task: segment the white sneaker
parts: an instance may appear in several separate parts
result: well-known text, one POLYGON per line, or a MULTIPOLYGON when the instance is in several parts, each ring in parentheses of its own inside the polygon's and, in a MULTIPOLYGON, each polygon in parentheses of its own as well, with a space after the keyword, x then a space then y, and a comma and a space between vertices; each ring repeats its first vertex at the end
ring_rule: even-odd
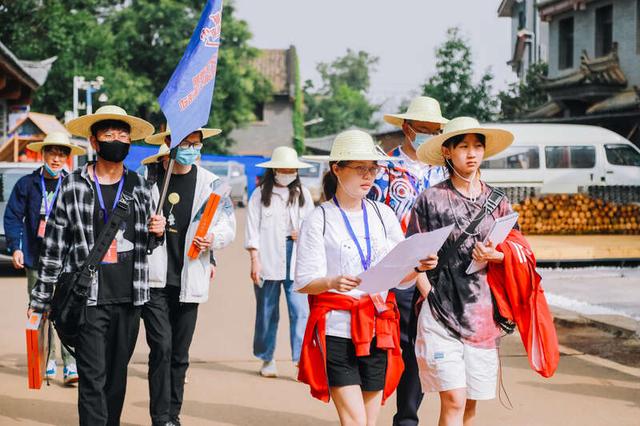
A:
POLYGON ((278 377, 278 374, 275 360, 270 360, 272 361, 267 361, 263 362, 263 364, 260 370, 260 375, 264 377, 270 378, 274 378, 278 377))
POLYGON ((55 379, 55 378, 57 374, 57 368, 56 361, 54 360, 49 360, 47 365, 45 378, 51 380, 55 379))
POLYGON ((69 365, 64 367, 63 373, 64 379, 64 384, 66 385, 70 385, 78 382, 79 379, 76 366, 75 364, 71 364, 69 365))

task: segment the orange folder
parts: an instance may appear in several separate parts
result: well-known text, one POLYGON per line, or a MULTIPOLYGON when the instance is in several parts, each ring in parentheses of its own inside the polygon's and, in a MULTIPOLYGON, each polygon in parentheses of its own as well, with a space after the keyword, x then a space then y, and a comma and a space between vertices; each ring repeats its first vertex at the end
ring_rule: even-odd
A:
MULTIPOLYGON (((214 193, 212 193, 209 198, 206 205, 196 232, 195 236, 200 237, 204 237, 206 234, 210 226, 221 199, 221 195, 214 193)), ((192 242, 188 252, 189 259, 195 259, 199 256, 200 252, 196 246, 194 242, 192 242)))
POLYGON ((28 380, 28 385, 29 389, 40 389, 45 375, 48 351, 49 351, 49 321, 43 314, 37 313, 32 313, 27 322, 26 332, 27 352, 28 380))

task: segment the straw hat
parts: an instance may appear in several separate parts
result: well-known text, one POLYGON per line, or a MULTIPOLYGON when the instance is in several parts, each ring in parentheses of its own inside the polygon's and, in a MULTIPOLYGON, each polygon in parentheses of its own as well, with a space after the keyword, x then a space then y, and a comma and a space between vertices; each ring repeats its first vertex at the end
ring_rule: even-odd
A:
POLYGON ((70 121, 66 124, 66 128, 74 135, 81 136, 87 138, 91 137, 91 126, 98 122, 108 120, 117 120, 127 123, 131 128, 130 135, 132 140, 138 140, 143 139, 152 134, 153 134, 154 128, 152 124, 140 118, 128 115, 124 109, 114 105, 105 105, 96 110, 95 113, 77 118, 70 121))
POLYGON ((391 125, 401 128, 405 120, 411 120, 425 122, 444 124, 450 121, 442 116, 439 102, 435 99, 430 97, 417 97, 412 100, 405 114, 390 114, 384 115, 384 120, 391 125))
POLYGON ((50 132, 45 138, 42 142, 37 142, 28 144, 27 147, 30 150, 36 152, 41 152, 45 146, 59 146, 66 147, 71 149, 70 155, 81 155, 86 153, 85 149, 71 142, 66 133, 62 132, 50 132))
MULTIPOLYGON (((145 142, 152 145, 160 145, 164 144, 165 137, 171 135, 171 131, 168 125, 167 130, 163 132, 160 132, 146 138, 145 137, 145 142)), ((203 140, 217 135, 223 131, 221 129, 211 128, 200 128, 195 131, 200 131, 203 136, 203 140)))
POLYGON ((333 142, 328 161, 387 161, 394 159, 388 156, 380 149, 376 146, 371 136, 366 132, 359 130, 347 130, 337 135, 333 142))
POLYGON ((513 142, 514 136, 511 132, 500 129, 482 127, 476 118, 466 117, 458 117, 448 122, 444 127, 443 133, 430 139, 420 146, 417 152, 417 158, 424 163, 431 165, 444 165, 445 163, 441 148, 446 141, 455 136, 466 134, 481 134, 485 136, 485 148, 484 159, 487 159, 501 152, 510 146, 513 142))
POLYGON ((256 167, 278 169, 297 169, 314 167, 307 163, 302 162, 298 160, 297 152, 293 148, 281 146, 274 149, 270 161, 256 164, 256 167))
POLYGON ((144 165, 155 163, 162 157, 171 155, 170 154, 170 149, 166 144, 161 144, 157 153, 148 157, 144 158, 141 163, 144 165))

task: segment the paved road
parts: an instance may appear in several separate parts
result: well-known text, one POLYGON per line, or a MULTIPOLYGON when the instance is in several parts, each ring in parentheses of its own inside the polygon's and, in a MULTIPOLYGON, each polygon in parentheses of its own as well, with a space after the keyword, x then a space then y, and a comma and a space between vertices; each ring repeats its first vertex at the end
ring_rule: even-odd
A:
MULTIPOLYGON (((220 254, 220 267, 218 276, 212 286, 212 299, 200 308, 198 325, 192 348, 192 365, 189 371, 182 419, 184 425, 337 425, 334 407, 310 398, 307 387, 293 380, 294 368, 289 359, 286 315, 282 315, 277 354, 281 375, 280 379, 264 379, 255 374, 260 365, 251 355, 252 329, 255 308, 251 285, 248 279, 248 259, 239 242, 220 254)), ((625 373, 587 360, 577 353, 563 355, 558 373, 551 379, 543 379, 530 370, 516 335, 505 339, 502 350, 505 386, 514 408, 510 410, 503 408, 497 400, 480 405, 478 425, 530 426, 551 425, 570 426, 637 425, 640 417, 640 376, 633 372, 625 373)), ((25 364, 25 343, 24 328, 26 299, 24 278, 5 276, 0 279, 1 298, 0 303, 0 417, 0 425, 72 425, 77 423, 76 405, 77 391, 73 388, 63 388, 57 382, 39 391, 28 391, 25 364)), ((140 425, 151 424, 147 413, 148 397, 146 374, 146 359, 148 353, 142 331, 129 373, 129 384, 123 419, 124 425, 140 425)), ((423 425, 435 425, 437 421, 438 400, 435 395, 428 395, 420 413, 423 425)), ((390 425, 395 401, 391 399, 382 412, 379 425, 390 425)), ((243 213, 239 210, 239 234, 242 237, 243 213)))

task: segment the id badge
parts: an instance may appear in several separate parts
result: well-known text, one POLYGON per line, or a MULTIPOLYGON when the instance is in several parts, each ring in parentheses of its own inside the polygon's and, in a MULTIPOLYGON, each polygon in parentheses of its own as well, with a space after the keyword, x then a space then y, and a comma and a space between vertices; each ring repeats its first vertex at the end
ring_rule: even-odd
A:
POLYGON ((44 238, 45 234, 46 226, 47 222, 45 219, 41 219, 39 223, 39 225, 37 233, 37 237, 40 238, 44 238))
POLYGON ((117 241, 118 240, 114 239, 108 249, 102 261, 103 264, 113 264, 117 263, 118 260, 117 241))
POLYGON ((386 304, 385 299, 382 295, 381 293, 377 293, 373 294, 370 294, 370 297, 374 304, 378 313, 382 313, 388 310, 389 308, 386 304))

